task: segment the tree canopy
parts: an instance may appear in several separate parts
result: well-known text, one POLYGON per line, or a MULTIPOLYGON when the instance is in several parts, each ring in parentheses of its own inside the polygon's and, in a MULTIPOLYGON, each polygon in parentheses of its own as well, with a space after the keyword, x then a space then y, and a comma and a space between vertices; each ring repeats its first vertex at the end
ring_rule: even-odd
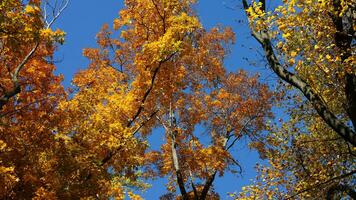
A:
POLYGON ((350 1, 285 1, 274 9, 268 11, 263 0, 249 5, 247 1, 242 0, 247 15, 252 35, 262 46, 266 60, 274 73, 288 85, 282 84, 281 91, 288 96, 283 100, 289 102, 287 108, 290 118, 280 126, 273 124, 270 128, 273 138, 264 138, 270 166, 259 167, 260 173, 256 180, 256 184, 246 187, 239 197, 244 198, 254 198, 303 199, 314 198, 316 193, 322 198, 330 199, 348 197, 355 198, 354 184, 355 164, 355 86, 356 75, 355 60, 355 5, 350 1), (297 93, 292 89, 299 89, 297 93))
POLYGON ((288 0, 277 2, 273 9, 269 8, 264 0, 257 2, 240 1, 243 9, 235 11, 246 14, 246 21, 253 37, 261 47, 266 64, 280 81, 264 81, 260 75, 245 71, 235 66, 233 70, 226 67, 225 60, 239 36, 235 36, 232 28, 217 25, 207 31, 194 8, 195 0, 124 0, 124 7, 112 24, 104 24, 96 37, 97 47, 84 49, 83 54, 89 61, 88 67, 77 71, 69 88, 63 87, 63 76, 56 73, 55 51, 65 44, 65 32, 59 29, 53 30, 53 25, 70 4, 69 0, 56 1, 46 0, 3 0, 0 4, 0 199, 143 199, 141 193, 151 186, 147 182, 164 177, 168 180, 160 199, 225 199, 214 187, 215 179, 244 171, 233 150, 244 141, 259 154, 263 164, 256 164, 257 177, 249 184, 230 193, 231 199, 310 199, 321 198, 331 199, 356 198, 355 184, 356 124, 355 5, 351 0, 288 0), (149 142, 153 136, 163 138, 163 144, 149 142), (282 113, 283 117, 278 119, 274 116, 282 113))

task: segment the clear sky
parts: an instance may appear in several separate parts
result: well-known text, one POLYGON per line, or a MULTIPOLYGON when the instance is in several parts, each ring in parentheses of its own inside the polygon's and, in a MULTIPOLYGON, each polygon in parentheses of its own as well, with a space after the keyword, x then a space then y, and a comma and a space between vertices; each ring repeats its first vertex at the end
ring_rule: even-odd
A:
MULTIPOLYGON (((55 56, 57 63, 57 72, 63 74, 65 78, 64 85, 69 86, 72 77, 75 72, 86 67, 89 61, 82 55, 82 49, 88 47, 96 47, 96 41, 95 37, 101 26, 105 23, 112 25, 113 20, 118 16, 118 11, 123 8, 123 0, 71 0, 70 4, 61 17, 57 21, 56 26, 63 30, 67 33, 65 44, 59 48, 55 56)), ((225 63, 227 68, 232 71, 243 69, 253 72, 257 71, 263 74, 264 78, 268 75, 263 66, 257 67, 251 67, 248 63, 255 62, 261 64, 260 59, 261 57, 257 51, 259 48, 251 37, 245 22, 240 21, 246 19, 241 9, 240 1, 234 0, 228 0, 224 1, 218 0, 201 0, 195 7, 197 13, 204 27, 208 29, 216 25, 231 26, 235 31, 237 41, 232 50, 225 63)), ((241 164, 243 168, 243 177, 226 173, 224 177, 217 177, 214 184, 216 190, 220 195, 222 199, 228 199, 227 192, 240 191, 241 187, 249 183, 255 176, 255 163, 259 161, 257 153, 249 150, 246 141, 241 141, 233 151, 233 154, 241 164)), ((152 181, 152 188, 143 194, 144 199, 158 199, 159 196, 166 193, 165 186, 165 179, 152 181)), ((158 129, 154 134, 152 146, 156 146, 164 140, 161 133, 158 129)))

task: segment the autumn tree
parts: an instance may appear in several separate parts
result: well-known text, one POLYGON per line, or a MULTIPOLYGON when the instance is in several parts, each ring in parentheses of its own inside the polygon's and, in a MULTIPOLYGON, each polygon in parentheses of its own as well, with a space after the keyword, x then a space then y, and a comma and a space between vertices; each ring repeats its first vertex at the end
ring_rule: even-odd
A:
POLYGON ((54 31, 50 28, 66 6, 67 1, 62 2, 60 7, 50 9, 49 2, 33 1, 3 0, 0 4, 0 199, 26 199, 46 194, 53 185, 55 171, 51 166, 57 158, 55 147, 59 147, 59 143, 55 144, 51 127, 54 127, 53 114, 58 101, 64 96, 64 91, 60 83, 63 78, 54 74, 55 67, 51 59, 58 44, 62 42, 65 33, 59 30, 54 31), (51 14, 43 12, 42 8, 46 8, 51 14))
POLYGON ((71 99, 61 102, 59 108, 63 114, 57 132, 73 150, 72 157, 83 165, 80 175, 73 182, 81 182, 77 187, 91 187, 82 197, 116 198, 121 200, 126 192, 133 198, 138 198, 133 192, 132 187, 145 188, 142 179, 160 176, 170 176, 169 189, 172 193, 178 186, 181 199, 198 199, 217 198, 216 193, 212 192, 213 181, 217 175, 221 175, 232 166, 239 165, 229 152, 236 142, 244 136, 251 137, 265 128, 265 119, 270 117, 271 95, 267 86, 258 82, 258 76, 251 76, 242 71, 228 73, 223 65, 224 58, 228 52, 228 47, 234 40, 234 36, 230 28, 216 27, 209 31, 204 29, 192 9, 193 0, 174 0, 170 1, 152 0, 126 0, 124 9, 120 11, 120 17, 114 20, 113 31, 105 24, 97 36, 99 48, 84 49, 84 54, 91 62, 88 68, 77 73, 73 80, 75 94, 71 99), (164 127, 166 140, 159 151, 151 151, 146 137, 157 133, 152 130, 156 127, 164 127), (207 134, 199 134, 199 126, 205 127, 207 134), (209 139, 209 144, 202 143, 202 138, 209 139))
POLYGON ((350 197, 355 198, 354 181, 355 167, 354 163, 355 155, 354 111, 355 58, 353 54, 354 48, 354 17, 355 7, 351 2, 343 1, 285 1, 272 11, 266 10, 265 1, 255 2, 250 7, 246 1, 242 1, 249 19, 252 35, 263 48, 267 60, 272 71, 289 85, 281 84, 281 91, 285 96, 283 108, 290 117, 276 124, 271 124, 270 129, 271 135, 264 138, 260 138, 264 145, 262 152, 269 160, 270 165, 257 167, 260 171, 254 184, 245 188, 238 197, 248 199, 262 198, 273 199, 312 199, 316 197, 331 199, 336 198, 350 197), (301 93, 295 92, 294 88, 299 89, 301 93))
POLYGON ((324 1, 283 1, 283 4, 272 11, 266 10, 265 1, 256 2, 249 6, 246 0, 242 0, 243 4, 248 16, 251 29, 252 36, 259 42, 263 49, 267 60, 271 68, 277 76, 299 90, 312 105, 321 118, 337 133, 348 142, 354 146, 356 145, 355 125, 356 107, 355 108, 356 86, 354 45, 355 35, 355 4, 351 1, 326 0, 324 1))

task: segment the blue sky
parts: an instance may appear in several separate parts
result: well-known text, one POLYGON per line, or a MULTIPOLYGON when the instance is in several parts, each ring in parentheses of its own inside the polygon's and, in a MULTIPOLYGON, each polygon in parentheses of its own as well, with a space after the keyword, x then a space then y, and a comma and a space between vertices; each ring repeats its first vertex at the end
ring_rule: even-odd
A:
MULTIPOLYGON (((64 85, 68 87, 74 73, 88 65, 88 60, 82 56, 82 52, 83 48, 92 47, 96 47, 96 41, 95 36, 104 23, 112 24, 113 19, 118 16, 119 10, 123 8, 123 0, 71 0, 70 4, 63 14, 58 20, 55 26, 67 32, 65 44, 59 48, 55 55, 57 62, 57 73, 63 74, 65 78, 64 85)), ((257 67, 251 67, 248 62, 255 62, 262 63, 257 51, 260 50, 255 41, 251 37, 245 22, 241 22, 245 17, 239 5, 241 1, 231 0, 224 1, 218 0, 203 0, 194 7, 203 25, 207 29, 219 24, 225 26, 231 26, 234 30, 236 34, 236 44, 232 46, 231 53, 227 58, 225 64, 229 70, 234 71, 240 69, 244 69, 253 72, 259 72, 268 77, 268 72, 265 71, 263 66, 257 67), (233 6, 236 10, 229 8, 233 6)), ((226 173, 224 177, 218 177, 215 182, 215 189, 220 195, 222 199, 227 199, 227 192, 239 191, 243 185, 247 184, 256 176, 254 168, 255 163, 259 161, 257 153, 249 150, 246 141, 239 142, 233 153, 242 166, 243 170, 242 177, 226 173)), ((166 192, 164 185, 166 181, 161 179, 152 182, 152 188, 143 194, 144 199, 158 199, 158 197, 166 192)), ((163 137, 160 131, 156 131, 154 140, 159 143, 163 141, 163 137)), ((158 145, 153 143, 152 145, 158 145)))

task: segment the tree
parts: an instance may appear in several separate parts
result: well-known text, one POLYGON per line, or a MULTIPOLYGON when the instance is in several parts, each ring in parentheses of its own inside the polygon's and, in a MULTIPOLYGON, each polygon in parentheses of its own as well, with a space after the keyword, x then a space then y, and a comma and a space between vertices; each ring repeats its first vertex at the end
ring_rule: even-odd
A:
POLYGON ((219 196, 213 192, 212 185, 216 175, 222 175, 228 168, 238 164, 229 152, 233 145, 244 136, 252 137, 265 128, 265 119, 271 116, 271 94, 267 86, 258 82, 258 76, 250 76, 245 72, 227 73, 223 65, 223 60, 228 50, 228 45, 234 41, 234 35, 229 28, 216 27, 209 31, 204 30, 191 8, 193 0, 174 0, 170 1, 146 0, 125 0, 126 8, 120 11, 120 17, 114 21, 114 30, 119 31, 118 38, 105 24, 97 36, 99 48, 83 50, 91 62, 88 68, 77 73, 73 81, 75 92, 72 98, 61 103, 62 120, 58 127, 58 136, 67 139, 67 144, 75 149, 74 159, 82 162, 87 185, 89 181, 105 183, 99 190, 95 190, 95 184, 91 186, 96 193, 85 193, 86 198, 97 194, 101 198, 114 197, 119 199, 123 197, 125 191, 133 195, 132 187, 146 187, 141 181, 145 178, 169 175, 170 179, 169 190, 173 191, 178 187, 182 198, 206 199, 219 196), (151 151, 147 142, 147 138, 155 127, 164 127, 166 143, 161 146, 161 151, 151 151), (204 135, 198 134, 198 126, 205 127, 208 133, 204 135), (202 143, 201 138, 209 139, 209 144, 202 143), (250 111, 250 107, 257 108, 250 111))
POLYGON ((314 109, 325 122, 346 141, 355 146, 356 142, 355 126, 356 122, 355 115, 356 111, 355 106, 356 89, 355 62, 354 48, 355 28, 354 24, 355 18, 355 6, 352 1, 297 1, 293 0, 284 2, 272 12, 266 10, 265 1, 261 1, 249 6, 246 0, 242 1, 248 15, 252 34, 261 45, 265 53, 268 63, 277 76, 302 92, 305 97, 313 105, 314 109))
MULTIPOLYGON (((64 91, 60 83, 63 78, 54 74, 55 67, 51 59, 58 43, 62 42, 64 34, 61 30, 53 31, 50 28, 66 6, 66 0, 59 9, 53 10, 54 16, 50 15, 46 16, 42 15, 41 1, 30 1, 26 3, 16 0, 5 0, 0 2, 0 198, 23 199, 44 195, 54 184, 55 177, 51 176, 56 173, 51 166, 59 156, 55 154, 60 148, 58 143, 53 140, 54 136, 52 130, 54 121, 53 116, 59 100, 64 97, 64 91)), ((49 198, 51 193, 47 193, 49 198)))
POLYGON ((317 193, 320 198, 331 199, 335 197, 340 198, 347 196, 354 198, 355 194, 353 181, 355 172, 354 161, 355 157, 354 108, 354 80, 355 76, 354 59, 354 45, 352 41, 355 36, 353 25, 355 9, 351 2, 327 1, 285 1, 272 12, 266 10, 265 1, 261 1, 250 6, 243 0, 244 7, 249 19, 252 34, 263 48, 268 62, 275 74, 290 85, 281 84, 281 91, 285 97, 283 108, 290 118, 279 124, 274 124, 269 127, 271 135, 265 138, 260 138, 264 145, 262 152, 269 160, 270 165, 257 167, 260 172, 252 186, 245 187, 238 197, 248 199, 262 198, 273 199, 313 199, 317 193), (301 95, 292 89, 300 89, 301 95))

